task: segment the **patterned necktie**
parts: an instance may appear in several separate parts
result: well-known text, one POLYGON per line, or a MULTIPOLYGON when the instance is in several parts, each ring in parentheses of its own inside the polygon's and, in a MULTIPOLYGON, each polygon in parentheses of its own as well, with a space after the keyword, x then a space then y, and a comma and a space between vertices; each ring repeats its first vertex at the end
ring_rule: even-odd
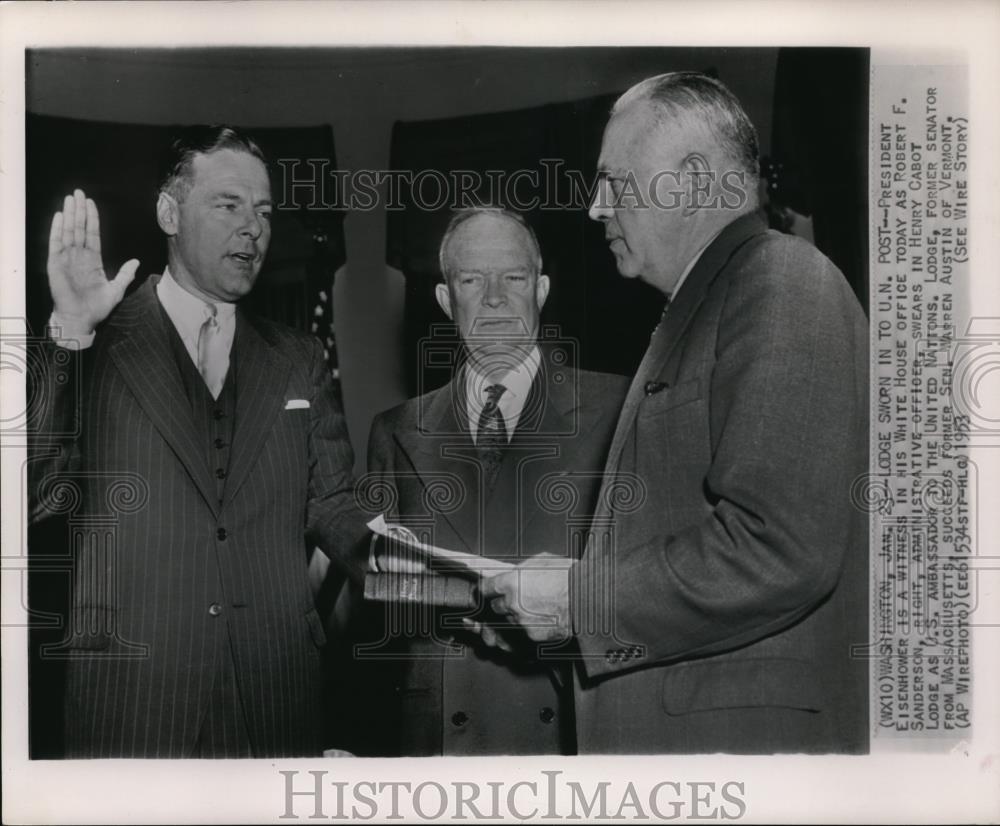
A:
POLYGON ((487 400, 479 417, 477 431, 477 447, 482 462, 484 484, 487 492, 491 492, 503 457, 503 451, 507 444, 507 432, 504 418, 499 408, 499 399, 506 390, 503 384, 493 384, 486 388, 487 400))
POLYGON ((224 342, 222 334, 222 330, 217 318, 218 310, 214 304, 206 304, 204 310, 206 317, 199 331, 198 344, 198 369, 213 398, 217 399, 221 391, 228 368, 228 355, 224 351, 224 342))

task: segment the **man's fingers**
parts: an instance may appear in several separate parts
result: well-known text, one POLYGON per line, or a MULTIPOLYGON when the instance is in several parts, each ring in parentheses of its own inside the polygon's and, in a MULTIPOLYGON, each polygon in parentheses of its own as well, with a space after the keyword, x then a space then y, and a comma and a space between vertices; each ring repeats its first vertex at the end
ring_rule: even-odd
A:
POLYGON ((498 615, 506 615, 511 614, 511 612, 505 596, 501 595, 491 599, 490 604, 491 610, 498 615))
POLYGON ((512 647, 502 635, 493 629, 487 626, 484 626, 483 631, 484 640, 489 633, 491 640, 487 644, 500 649, 506 652, 512 652, 512 647))
POLYGON ((117 300, 120 301, 124 295, 128 287, 134 279, 140 262, 138 259, 129 259, 119 270, 117 274, 111 283, 117 292, 117 300))
POLYGON ((481 637, 486 644, 489 645, 486 638, 483 625, 479 622, 467 617, 462 617, 462 624, 468 631, 481 637))
POLYGON ((482 594, 484 598, 489 599, 505 595, 509 589, 509 584, 511 580, 512 574, 508 572, 504 572, 483 578, 480 588, 482 594))
POLYGON ((495 647, 507 652, 512 652, 513 650, 509 642, 505 639, 493 629, 483 624, 468 617, 462 617, 462 625, 471 632, 479 635, 485 645, 489 647, 495 647))
POLYGON ((49 256, 55 255, 62 251, 63 247, 63 215, 62 211, 57 211, 53 217, 50 233, 49 244, 49 256))
POLYGON ((87 217, 86 200, 83 191, 78 189, 74 191, 73 243, 78 247, 83 247, 86 240, 86 223, 87 217))
POLYGON ((87 198, 85 202, 86 214, 86 224, 85 229, 86 233, 85 242, 87 248, 99 254, 101 249, 99 217, 96 205, 92 199, 87 198))
POLYGON ((75 212, 75 200, 73 195, 66 195, 64 201, 62 215, 62 248, 72 246, 73 242, 73 228, 75 212))
POLYGON ((499 648, 504 651, 509 652, 513 651, 510 644, 497 632, 489 626, 483 625, 481 628, 481 636, 484 642, 487 646, 499 648))

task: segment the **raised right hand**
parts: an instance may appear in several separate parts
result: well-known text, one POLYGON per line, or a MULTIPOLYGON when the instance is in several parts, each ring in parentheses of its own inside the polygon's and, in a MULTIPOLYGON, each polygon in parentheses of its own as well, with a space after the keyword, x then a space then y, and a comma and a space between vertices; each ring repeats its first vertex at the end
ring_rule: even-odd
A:
POLYGON ((91 333, 110 313, 121 300, 129 284, 133 281, 139 261, 133 258, 123 264, 114 279, 108 280, 102 263, 98 212, 94 202, 86 198, 82 190, 76 189, 74 194, 66 196, 62 210, 54 215, 50 233, 47 271, 55 312, 60 318, 72 324, 81 332, 91 333))

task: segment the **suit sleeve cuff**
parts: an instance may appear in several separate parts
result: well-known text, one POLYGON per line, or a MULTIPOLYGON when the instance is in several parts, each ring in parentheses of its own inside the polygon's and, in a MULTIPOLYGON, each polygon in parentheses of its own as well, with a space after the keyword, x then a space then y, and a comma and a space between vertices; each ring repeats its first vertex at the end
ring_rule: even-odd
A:
POLYGON ((637 641, 628 639, 622 626, 620 613, 615 610, 620 594, 616 594, 612 553, 596 547, 590 549, 570 571, 570 618, 573 632, 579 647, 582 667, 588 677, 599 677, 633 669, 648 664, 649 651, 646 646, 637 641))

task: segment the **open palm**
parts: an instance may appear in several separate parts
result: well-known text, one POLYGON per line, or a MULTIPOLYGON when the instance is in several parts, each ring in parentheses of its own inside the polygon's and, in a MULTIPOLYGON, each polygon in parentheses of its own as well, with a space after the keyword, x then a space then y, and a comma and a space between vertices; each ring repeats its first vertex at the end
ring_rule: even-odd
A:
POLYGON ((80 326, 83 331, 91 331, 104 320, 121 300, 128 286, 134 278, 139 261, 133 258, 122 266, 114 279, 109 280, 105 273, 101 256, 99 217, 95 203, 77 189, 74 194, 66 196, 62 210, 54 215, 50 233, 47 269, 55 314, 80 326))

